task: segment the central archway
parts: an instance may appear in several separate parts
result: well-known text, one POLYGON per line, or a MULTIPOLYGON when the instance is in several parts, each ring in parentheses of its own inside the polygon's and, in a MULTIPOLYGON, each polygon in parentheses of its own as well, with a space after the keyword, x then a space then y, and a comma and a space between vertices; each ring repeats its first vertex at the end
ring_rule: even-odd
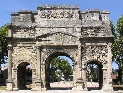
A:
MULTIPOLYGON (((53 62, 52 60, 56 58, 60 58, 61 56, 65 56, 68 57, 72 62, 71 64, 72 64, 72 66, 73 66, 74 59, 70 57, 71 56, 64 52, 55 52, 48 56, 46 60, 46 65, 45 65, 45 75, 46 75, 45 81, 46 80, 46 87, 47 87, 47 89, 71 89, 72 88, 72 83, 71 80, 73 80, 73 79, 70 79, 66 81, 70 81, 66 83, 69 83, 70 86, 62 87, 61 86, 59 87, 58 85, 57 87, 52 87, 50 82, 51 82, 51 75, 52 73, 51 73, 51 70, 52 68, 51 68, 51 60, 53 62)), ((70 76, 73 77, 73 70, 72 70, 72 74, 70 76)), ((62 76, 62 75, 58 75, 58 77, 62 76)), ((65 84, 65 80, 64 80, 64 84, 65 84)), ((71 67, 73 69, 73 67, 71 67)), ((70 64, 70 63, 67 63, 70 64)), ((58 68, 59 71, 59 68, 58 68)), ((62 58, 63 59, 63 58, 62 58)), ((68 62, 69 62, 69 61, 68 62)), ((70 65, 69 65, 70 66, 70 65)), ((58 71, 57 72, 58 72, 58 71)), ((59 81, 59 80, 58 80, 59 81)))

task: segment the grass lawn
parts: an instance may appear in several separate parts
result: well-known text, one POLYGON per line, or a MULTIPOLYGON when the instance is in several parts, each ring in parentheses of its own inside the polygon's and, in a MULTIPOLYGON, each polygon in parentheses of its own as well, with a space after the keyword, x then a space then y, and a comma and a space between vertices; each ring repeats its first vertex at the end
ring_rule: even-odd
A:
POLYGON ((0 90, 6 90, 6 86, 0 86, 0 90))

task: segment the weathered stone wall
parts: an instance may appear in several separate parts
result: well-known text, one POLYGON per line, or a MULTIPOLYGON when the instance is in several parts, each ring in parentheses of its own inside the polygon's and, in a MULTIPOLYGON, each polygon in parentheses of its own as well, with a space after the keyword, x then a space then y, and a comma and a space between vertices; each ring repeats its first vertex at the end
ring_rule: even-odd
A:
POLYGON ((68 55, 74 62, 74 74, 73 72, 74 78, 74 88, 79 90, 83 90, 81 85, 83 85, 85 90, 87 89, 86 72, 86 67, 87 63, 92 61, 99 62, 103 66, 102 70, 104 75, 103 76, 103 81, 107 85, 103 87, 109 86, 111 89, 111 75, 110 75, 112 70, 111 67, 111 61, 112 63, 111 56, 111 48, 112 38, 113 38, 110 26, 109 16, 109 12, 107 11, 98 10, 94 9, 92 10, 80 11, 78 7, 79 6, 55 6, 49 5, 51 6, 44 5, 46 6, 38 6, 37 11, 23 10, 24 11, 15 12, 10 15, 12 16, 11 23, 8 37, 9 43, 9 48, 8 52, 9 56, 9 66, 8 71, 13 73, 12 75, 10 74, 7 76, 10 78, 8 84, 8 90, 11 90, 10 86, 11 82, 14 82, 15 86, 14 87, 17 91, 17 67, 20 63, 25 62, 29 62, 27 63, 32 64, 32 78, 36 78, 34 80, 34 90, 46 90, 46 75, 45 67, 47 58, 54 53, 64 53, 68 55), (12 81, 12 78, 14 78, 14 81, 12 81), (13 68, 12 65, 12 61, 13 63, 13 68))

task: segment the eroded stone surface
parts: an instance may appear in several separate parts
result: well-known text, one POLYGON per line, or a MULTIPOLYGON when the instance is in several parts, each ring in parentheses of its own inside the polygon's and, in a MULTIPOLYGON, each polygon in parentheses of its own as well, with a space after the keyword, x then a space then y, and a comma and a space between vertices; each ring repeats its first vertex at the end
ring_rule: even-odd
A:
MULTIPOLYGON (((9 65, 8 69, 10 73, 9 72, 8 78, 12 78, 13 82, 11 82, 13 86, 12 85, 13 89, 17 89, 19 85, 17 84, 18 80, 17 76, 18 72, 18 68, 19 64, 26 62, 32 65, 32 81, 33 86, 32 90, 38 90, 42 91, 47 89, 47 86, 49 82, 48 79, 48 73, 45 73, 47 69, 46 70, 46 66, 52 57, 62 55, 70 57, 72 59, 74 66, 73 78, 74 82, 73 87, 76 90, 82 90, 87 89, 86 70, 87 63, 95 62, 102 65, 101 71, 103 78, 102 76, 103 85, 102 90, 105 90, 105 88, 108 84, 108 87, 110 87, 106 89, 112 91, 111 82, 112 82, 111 78, 112 66, 111 68, 112 61, 111 56, 112 58, 111 49, 112 40, 113 36, 109 24, 110 24, 109 17, 109 12, 95 9, 90 10, 82 11, 79 10, 78 6, 39 6, 36 11, 25 10, 17 12, 12 13, 11 16, 12 18, 11 23, 9 26, 8 42, 8 46, 11 46, 9 50, 9 56, 8 54, 9 60, 9 65), (80 84, 77 84, 77 80, 80 80, 78 79, 82 80, 80 84), (39 81, 41 82, 36 82, 39 81)), ((10 90, 9 86, 6 88, 10 90)), ((9 81, 8 84, 10 83, 9 81)))

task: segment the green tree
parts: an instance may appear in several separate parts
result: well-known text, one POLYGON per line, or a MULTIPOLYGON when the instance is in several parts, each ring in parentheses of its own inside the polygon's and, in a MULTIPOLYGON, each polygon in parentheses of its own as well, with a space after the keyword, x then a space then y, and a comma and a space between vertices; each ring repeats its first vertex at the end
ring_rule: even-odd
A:
POLYGON ((96 81, 97 76, 97 72, 93 69, 96 69, 94 68, 95 66, 97 70, 97 65, 93 64, 88 64, 87 69, 87 73, 88 77, 87 75, 88 79, 92 80, 91 81, 92 83, 95 79, 96 81))
POLYGON ((71 79, 71 78, 70 74, 71 76, 73 72, 71 65, 70 67, 70 63, 66 60, 62 58, 58 57, 54 58, 51 62, 50 68, 51 70, 50 69, 51 73, 50 77, 51 75, 51 80, 52 82, 56 81, 60 81, 62 76, 63 75, 64 75, 64 79, 67 80, 71 79))
POLYGON ((123 81, 122 81, 123 67, 123 16, 121 16, 118 20, 117 22, 116 29, 113 34, 114 34, 114 38, 112 48, 113 57, 113 61, 115 61, 117 63, 118 67, 118 79, 121 84, 123 81))
POLYGON ((7 62, 5 61, 7 58, 7 42, 6 38, 8 31, 8 30, 7 26, 2 26, 0 29, 0 68, 2 63, 3 64, 7 62))

